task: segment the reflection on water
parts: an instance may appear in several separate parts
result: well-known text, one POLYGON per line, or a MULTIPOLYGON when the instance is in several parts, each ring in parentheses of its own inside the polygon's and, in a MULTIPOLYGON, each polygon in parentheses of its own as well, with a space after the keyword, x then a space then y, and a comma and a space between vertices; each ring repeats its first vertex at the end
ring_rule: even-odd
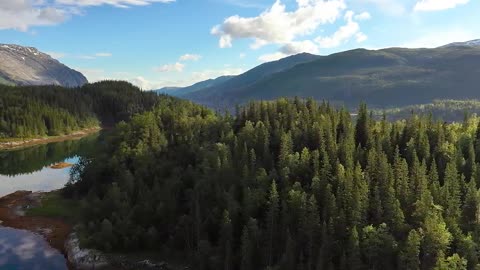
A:
POLYGON ((70 163, 74 163, 78 162, 80 156, 90 156, 95 150, 99 136, 98 133, 90 136, 80 139, 35 146, 17 150, 7 151, 0 152, 0 197, 14 192, 19 190, 38 191, 49 191, 61 188, 65 185, 69 178, 70 168, 58 169, 52 169, 48 167, 53 164, 64 161, 70 163))
POLYGON ((63 255, 59 252, 51 248, 48 244, 42 237, 27 231, 13 229, 4 227, 0 227, 0 269, 17 270, 43 270, 47 269, 52 270, 60 270, 67 269, 66 265, 66 261, 63 255))
POLYGON ((6 151, 0 151, 0 174, 2 175, 17 176, 15 175, 30 173, 41 170, 46 166, 77 156, 84 156, 93 152, 97 139, 98 141, 99 134, 95 134, 79 139, 52 143, 24 148, 16 150, 6 151))

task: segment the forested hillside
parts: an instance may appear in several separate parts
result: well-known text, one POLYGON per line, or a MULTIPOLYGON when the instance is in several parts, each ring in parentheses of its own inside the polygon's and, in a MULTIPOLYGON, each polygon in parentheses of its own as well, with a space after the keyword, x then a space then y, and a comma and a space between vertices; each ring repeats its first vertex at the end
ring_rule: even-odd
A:
POLYGON ((68 134, 76 130, 97 126, 101 124, 111 125, 120 121, 129 119, 133 114, 143 112, 152 108, 159 98, 153 93, 145 93, 129 83, 116 81, 105 81, 97 83, 84 85, 80 88, 71 89, 54 86, 29 86, 19 87, 0 85, 0 138, 16 137, 17 138, 59 135, 68 134))
MULTIPOLYGON (((313 98, 318 101, 327 100, 333 103, 344 105, 352 109, 356 108, 361 102, 365 102, 373 108, 385 108, 432 102, 436 99, 465 99, 480 98, 478 91, 480 80, 478 74, 480 67, 480 46, 455 46, 451 45, 437 48, 425 49, 390 48, 378 50, 357 49, 315 58, 269 74, 269 76, 247 77, 253 79, 244 84, 226 84, 234 81, 233 79, 216 87, 203 89, 181 96, 196 102, 215 108, 232 108, 238 104, 245 104, 252 100, 271 100, 282 97, 292 97, 313 98)), ((236 77, 240 79, 256 69, 254 69, 236 77)))
POLYGON ((282 99, 271 102, 254 102, 239 110, 235 116, 221 116, 193 103, 162 97, 160 104, 152 111, 134 117, 130 122, 118 125, 101 155, 92 160, 83 160, 75 169, 65 194, 82 200, 82 230, 85 244, 109 251, 128 251, 151 250, 168 254, 181 254, 199 269, 286 269, 476 269, 479 262, 478 247, 480 240, 480 200, 478 187, 480 183, 480 132, 478 118, 468 118, 462 123, 448 124, 414 116, 405 121, 393 122, 373 120, 363 104, 355 123, 347 110, 337 110, 325 103, 282 99))
POLYGON ((466 117, 473 114, 480 115, 480 101, 476 100, 435 100, 431 103, 406 106, 407 107, 394 108, 383 110, 377 110, 374 112, 376 116, 383 116, 384 113, 389 120, 398 120, 410 118, 413 114, 432 117, 433 119, 446 121, 448 122, 461 121, 466 117))

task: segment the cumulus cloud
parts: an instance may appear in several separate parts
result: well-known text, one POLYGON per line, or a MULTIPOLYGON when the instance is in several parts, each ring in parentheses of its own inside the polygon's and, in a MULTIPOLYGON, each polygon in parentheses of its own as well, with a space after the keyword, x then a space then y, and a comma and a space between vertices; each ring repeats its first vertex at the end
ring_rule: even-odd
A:
POLYGON ((43 1, 13 0, 0 0, 0 30, 13 29, 26 32, 31 26, 43 26, 54 25, 63 22, 68 17, 65 10, 53 7, 48 7, 41 4, 43 1))
POLYGON ((346 24, 338 29, 332 36, 326 37, 319 37, 314 40, 319 44, 320 48, 332 48, 337 47, 343 44, 351 39, 352 37, 357 36, 357 41, 361 42, 362 41, 366 40, 366 35, 360 32, 360 27, 358 23, 354 19, 355 15, 353 11, 348 11, 345 16, 346 24))
POLYGON ((449 9, 457 7, 457 6, 466 4, 471 0, 419 0, 416 4, 414 8, 415 11, 436 11, 449 9))
POLYGON ((285 44, 293 41, 299 37, 305 36, 313 33, 321 25, 335 22, 342 12, 346 7, 344 0, 332 0, 328 1, 320 0, 297 0, 297 9, 291 12, 287 11, 285 6, 280 0, 276 0, 272 7, 268 9, 256 17, 241 17, 237 15, 226 18, 222 24, 214 26, 210 33, 219 37, 219 46, 222 48, 232 47, 232 44, 235 39, 244 39, 246 38, 254 40, 251 47, 256 49, 268 44, 274 43, 279 44, 285 44))
POLYGON ((232 47, 235 40, 242 39, 251 39, 250 48, 255 50, 270 44, 275 44, 281 46, 277 52, 260 56, 259 60, 263 62, 277 60, 283 57, 304 52, 318 54, 321 48, 331 48, 339 46, 353 39, 361 43, 368 38, 361 30, 358 21, 370 20, 371 16, 368 12, 356 14, 352 11, 344 12, 347 7, 345 0, 296 0, 297 8, 292 11, 287 10, 286 5, 280 0, 276 0, 274 4, 256 17, 241 17, 236 15, 226 18, 223 23, 215 26, 211 30, 211 34, 219 37, 219 47, 224 48, 232 47), (321 26, 334 23, 343 16, 347 23, 330 36, 311 38, 318 31, 321 26))
POLYGON ((81 14, 82 8, 90 6, 110 5, 115 7, 126 8, 133 6, 143 6, 155 3, 166 3, 175 2, 175 0, 57 0, 53 1, 37 0, 0 0, 0 30, 12 29, 25 32, 30 28, 36 26, 48 26, 60 24, 73 15, 81 14))
POLYGON ((273 53, 260 56, 258 60, 262 62, 268 62, 278 60, 287 56, 305 52, 314 54, 318 54, 321 48, 332 48, 340 46, 348 42, 353 39, 358 43, 364 42, 368 38, 367 35, 361 32, 359 23, 354 20, 366 20, 370 18, 370 14, 365 12, 360 14, 356 14, 352 11, 347 11, 344 17, 346 24, 342 26, 330 36, 320 36, 312 40, 296 41, 288 42, 281 47, 278 52, 273 53))
POLYGON ((182 72, 184 69, 185 65, 179 62, 177 62, 173 64, 168 64, 158 67, 154 68, 155 71, 160 72, 182 72))
POLYGON ((186 55, 182 55, 179 59, 179 61, 197 61, 201 59, 202 57, 201 55, 191 54, 184 54, 186 55))

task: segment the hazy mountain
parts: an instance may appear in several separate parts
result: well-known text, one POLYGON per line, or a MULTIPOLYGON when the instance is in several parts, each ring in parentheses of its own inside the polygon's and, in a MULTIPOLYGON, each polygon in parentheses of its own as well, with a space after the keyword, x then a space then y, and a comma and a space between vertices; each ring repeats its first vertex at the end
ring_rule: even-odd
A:
POLYGON ((300 54, 284 58, 279 60, 262 64, 244 73, 222 83, 214 86, 198 90, 183 96, 187 98, 205 103, 203 97, 221 97, 247 87, 263 79, 267 78, 273 74, 289 69, 299 64, 314 61, 323 57, 306 53, 305 53, 300 54))
MULTIPOLYGON (((186 97, 203 104, 215 107, 228 107, 247 102, 253 99, 263 99, 267 100, 282 97, 312 97, 318 100, 324 99, 349 106, 354 106, 363 101, 377 107, 401 106, 410 104, 427 103, 435 99, 451 99, 480 98, 480 46, 472 46, 475 42, 464 43, 469 45, 453 45, 430 49, 415 49, 393 48, 378 50, 357 49, 321 57, 312 56, 316 60, 294 65, 285 70, 255 79, 238 87, 226 87, 233 79, 214 88, 209 88, 198 91, 186 97)), ((242 78, 265 65, 274 64, 274 62, 265 64, 235 78, 242 78)))
POLYGON ((80 73, 64 65, 57 60, 44 53, 41 52, 34 48, 7 44, 0 44, 0 83, 6 84, 25 85, 59 85, 67 87, 76 87, 88 83, 87 79, 80 73))
POLYGON ((462 46, 471 47, 480 47, 480 39, 475 39, 477 40, 473 40, 464 42, 457 42, 448 44, 442 47, 462 46))
POLYGON ((177 90, 182 89, 182 87, 165 87, 155 90, 151 90, 154 92, 158 94, 171 94, 177 90))
POLYGON ((215 86, 224 82, 234 77, 235 76, 222 76, 215 79, 211 79, 204 81, 202 81, 187 87, 165 87, 157 90, 153 90, 158 94, 168 94, 174 96, 180 97, 187 94, 206 88, 215 86))

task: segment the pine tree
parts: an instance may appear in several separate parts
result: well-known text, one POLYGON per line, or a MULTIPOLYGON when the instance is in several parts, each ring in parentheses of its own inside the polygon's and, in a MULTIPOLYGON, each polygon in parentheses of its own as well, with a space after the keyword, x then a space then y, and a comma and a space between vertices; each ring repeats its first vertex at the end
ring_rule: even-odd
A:
POLYGON ((399 267, 400 269, 419 270, 420 268, 420 247, 422 239, 421 234, 416 230, 411 230, 408 235, 408 237, 400 255, 400 262, 399 267))
POLYGON ((272 267, 275 257, 275 247, 274 243, 277 235, 277 229, 279 218, 279 206, 280 202, 279 199, 279 195, 277 191, 277 187, 275 181, 272 181, 268 203, 267 217, 266 221, 267 223, 267 238, 266 255, 267 265, 272 267))

